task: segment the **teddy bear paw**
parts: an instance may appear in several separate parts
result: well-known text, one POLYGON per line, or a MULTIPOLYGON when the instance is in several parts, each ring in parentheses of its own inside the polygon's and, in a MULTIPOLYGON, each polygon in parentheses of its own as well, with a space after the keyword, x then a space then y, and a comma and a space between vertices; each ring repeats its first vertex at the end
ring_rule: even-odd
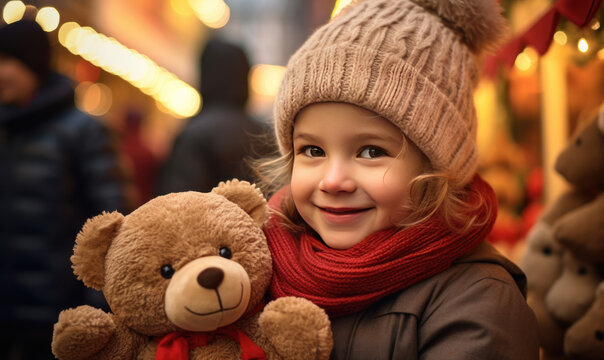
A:
POLYGON ((308 300, 295 297, 282 297, 267 304, 259 318, 260 330, 283 359, 328 359, 333 343, 330 321, 325 311, 308 300))
POLYGON ((59 315, 58 321, 54 326, 52 345, 52 349, 54 356, 61 360, 82 359, 86 359, 97 353, 105 347, 115 332, 116 328, 114 322, 108 314, 101 310, 85 305, 62 311, 59 315))

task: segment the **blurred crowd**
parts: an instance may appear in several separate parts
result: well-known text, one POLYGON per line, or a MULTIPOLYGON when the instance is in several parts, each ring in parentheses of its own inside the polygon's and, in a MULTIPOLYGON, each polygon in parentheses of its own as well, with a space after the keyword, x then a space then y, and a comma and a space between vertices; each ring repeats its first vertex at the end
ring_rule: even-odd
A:
POLYGON ((0 359, 51 359, 52 328, 61 310, 83 304, 108 309, 101 294, 85 287, 72 273, 70 259, 76 235, 87 219, 104 212, 118 211, 126 215, 156 195, 180 191, 208 191, 221 181, 233 178, 254 180, 247 160, 272 153, 275 148, 268 130, 246 112, 249 63, 245 52, 239 46, 217 39, 207 42, 200 59, 201 90, 204 100, 203 110, 185 123, 166 158, 159 157, 144 140, 141 133, 145 120, 144 114, 134 109, 127 111, 119 128, 109 129, 102 121, 78 110, 74 104, 74 89, 71 79, 54 71, 50 66, 51 49, 47 35, 35 21, 26 19, 0 27, 0 190, 0 267, 0 286, 3 290, 0 308, 1 338, 0 359))

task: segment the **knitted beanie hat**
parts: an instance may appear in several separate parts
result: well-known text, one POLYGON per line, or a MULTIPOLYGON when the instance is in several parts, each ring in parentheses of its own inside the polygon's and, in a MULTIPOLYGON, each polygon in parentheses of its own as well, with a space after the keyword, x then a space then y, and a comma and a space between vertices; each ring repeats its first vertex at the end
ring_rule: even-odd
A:
POLYGON ((20 20, 4 26, 0 28, 0 54, 13 57, 32 70, 40 80, 44 80, 50 72, 50 47, 49 40, 46 34, 39 24, 32 20, 20 20))
POLYGON ((506 29, 499 5, 493 0, 366 0, 354 2, 328 23, 319 28, 291 57, 276 100, 274 110, 275 130, 281 152, 286 153, 292 150, 293 123, 298 112, 307 105, 320 102, 342 102, 354 104, 374 112, 392 122, 423 151, 435 169, 449 175, 458 186, 469 182, 477 168, 476 139, 477 123, 472 92, 479 76, 474 57, 484 50, 491 50, 506 29))

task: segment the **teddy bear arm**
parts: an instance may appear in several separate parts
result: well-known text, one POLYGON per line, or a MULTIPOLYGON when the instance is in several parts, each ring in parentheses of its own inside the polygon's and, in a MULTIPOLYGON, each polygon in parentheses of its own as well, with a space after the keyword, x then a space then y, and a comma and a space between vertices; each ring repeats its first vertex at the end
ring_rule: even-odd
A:
POLYGON ((543 212, 540 219, 551 226, 561 217, 567 213, 576 209, 586 204, 592 200, 591 196, 575 188, 571 188, 571 189, 563 193, 552 202, 543 212))
POLYGON ((116 323, 112 315, 90 306, 84 305, 76 308, 64 310, 59 315, 58 322, 54 325, 53 337, 51 346, 54 355, 61 360, 76 360, 93 358, 97 360, 122 359, 133 358, 138 346, 144 339, 124 326, 116 323))
POLYGON ((604 359, 604 282, 601 282, 596 292, 596 299, 588 311, 577 321, 569 328, 564 337, 564 351, 570 358, 593 359, 604 359))
POLYGON ((104 348, 115 333, 116 327, 110 315, 101 310, 85 305, 70 309, 62 311, 59 315, 58 321, 54 326, 53 337, 51 346, 54 354, 57 358, 62 360, 75 359, 86 359, 96 354, 104 348))
POLYGON ((259 318, 260 332, 278 355, 281 359, 329 359, 333 342, 330 322, 326 313, 320 308, 306 299, 294 297, 282 297, 267 304, 259 318))

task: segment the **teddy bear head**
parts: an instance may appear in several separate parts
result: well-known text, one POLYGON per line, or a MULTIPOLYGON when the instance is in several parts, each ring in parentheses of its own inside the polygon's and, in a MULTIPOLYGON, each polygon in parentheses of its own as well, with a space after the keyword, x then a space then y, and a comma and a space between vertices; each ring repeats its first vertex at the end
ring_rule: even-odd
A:
POLYGON ((569 250, 563 252, 562 272, 560 276, 552 285, 545 298, 545 303, 547 308, 554 317, 563 323, 568 324, 572 324, 584 314, 593 302, 595 295, 595 290, 600 282, 604 279, 601 266, 578 259, 569 250))
POLYGON ((558 278, 562 270, 562 257, 563 249, 554 239, 551 226, 544 221, 537 221, 526 236, 526 250, 524 256, 521 260, 520 265, 527 277, 528 291, 543 298, 551 286, 558 278))
POLYGON ((597 193, 604 191, 604 104, 600 109, 594 120, 589 123, 574 139, 557 157, 554 169, 570 183, 578 188, 588 192, 597 193))
POLYGON ((102 291, 117 321, 143 335, 156 336, 178 330, 209 331, 235 322, 261 305, 272 274, 271 256, 261 227, 269 216, 266 200, 255 186, 243 181, 234 180, 221 184, 209 193, 187 192, 169 194, 155 198, 126 216, 117 212, 105 213, 88 220, 77 237, 72 258, 74 273, 88 286, 102 291))

